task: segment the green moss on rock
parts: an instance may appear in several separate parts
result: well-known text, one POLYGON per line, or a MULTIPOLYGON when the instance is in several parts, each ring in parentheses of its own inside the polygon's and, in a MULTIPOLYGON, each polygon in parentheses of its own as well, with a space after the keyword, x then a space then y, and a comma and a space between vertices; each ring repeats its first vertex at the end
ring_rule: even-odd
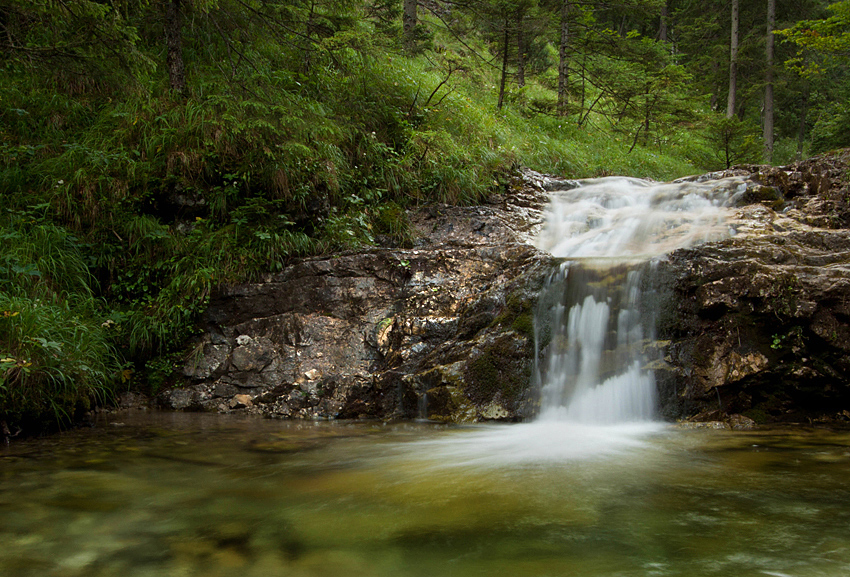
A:
POLYGON ((534 339, 534 323, 533 308, 535 304, 534 300, 523 291, 517 291, 508 295, 506 299, 505 306, 501 313, 493 319, 491 326, 496 326, 498 325, 507 326, 526 337, 530 339, 534 339))
POLYGON ((531 345, 529 340, 517 334, 506 333, 487 343, 478 350, 467 365, 464 377, 466 395, 477 405, 488 404, 497 398, 508 406, 512 406, 516 404, 528 388, 531 375, 531 345))
POLYGON ((476 421, 477 413, 475 406, 458 386, 447 385, 429 389, 426 393, 428 397, 427 415, 430 420, 459 423, 476 421))

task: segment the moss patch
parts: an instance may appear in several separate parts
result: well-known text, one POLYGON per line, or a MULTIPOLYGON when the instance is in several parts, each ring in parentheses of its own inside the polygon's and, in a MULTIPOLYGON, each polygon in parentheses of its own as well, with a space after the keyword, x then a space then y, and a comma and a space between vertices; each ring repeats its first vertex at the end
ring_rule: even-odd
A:
POLYGON ((534 339, 534 323, 533 308, 535 304, 533 300, 522 291, 516 291, 507 296, 504 310, 492 320, 491 326, 508 326, 515 331, 530 339, 534 339))
POLYGON ((512 329, 532 339, 534 335, 534 324, 533 315, 529 312, 524 312, 515 318, 511 324, 512 329))
POLYGON ((499 397, 507 406, 514 405, 529 387, 531 374, 531 346, 529 340, 517 334, 505 333, 480 348, 467 365, 464 377, 466 388, 466 394, 476 405, 487 404, 499 397))
POLYGON ((372 221, 373 229, 376 234, 385 236, 390 243, 394 245, 406 248, 412 248, 414 236, 406 212, 400 205, 395 202, 390 201, 380 205, 374 210, 372 221))
POLYGON ((430 420, 459 423, 466 422, 474 422, 477 416, 477 412, 473 404, 458 387, 449 385, 432 388, 427 391, 428 399, 427 413, 430 420))

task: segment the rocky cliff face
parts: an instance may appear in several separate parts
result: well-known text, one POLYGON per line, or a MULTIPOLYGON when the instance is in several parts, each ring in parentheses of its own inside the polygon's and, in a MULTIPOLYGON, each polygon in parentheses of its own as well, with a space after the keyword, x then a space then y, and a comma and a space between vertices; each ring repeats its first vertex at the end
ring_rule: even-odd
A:
POLYGON ((722 419, 740 413, 757 422, 847 420, 850 415, 850 269, 850 220, 847 163, 850 153, 814 158, 794 166, 778 168, 742 167, 734 172, 747 175, 747 190, 732 226, 738 233, 730 239, 675 252, 661 264, 662 282, 669 304, 659 329, 659 338, 668 341, 662 370, 657 372, 665 416, 709 420, 722 419))
MULTIPOLYGON (((479 207, 430 206, 409 213, 418 239, 413 249, 373 248, 366 251, 304 260, 261 282, 223 289, 215 298, 205 320, 205 331, 181 368, 187 386, 164 393, 162 402, 170 408, 221 411, 242 410, 270 416, 302 418, 426 418, 455 421, 518 420, 535 414, 531 374, 534 363, 533 316, 540 288, 556 263, 529 243, 542 223, 548 189, 574 185, 527 172, 512 190, 479 207)), ((664 416, 673 419, 717 420, 728 419, 760 422, 850 419, 850 190, 846 177, 849 152, 779 168, 748 166, 699 178, 739 175, 746 188, 732 224, 736 234, 729 239, 675 252, 657 263, 653 285, 662 300, 651 301, 660 309, 655 367, 664 416)))
POLYGON ((373 248, 365 251, 304 260, 261 282, 224 289, 214 298, 205 319, 205 330, 181 370, 189 385, 166 393, 160 398, 169 408, 219 411, 244 410, 269 416, 304 418, 426 418, 457 421, 520 419, 533 413, 532 396, 529 386, 533 361, 532 313, 542 281, 551 267, 551 258, 530 245, 547 199, 544 189, 552 180, 529 172, 520 186, 482 207, 430 206, 409 214, 417 239, 413 249, 373 248))

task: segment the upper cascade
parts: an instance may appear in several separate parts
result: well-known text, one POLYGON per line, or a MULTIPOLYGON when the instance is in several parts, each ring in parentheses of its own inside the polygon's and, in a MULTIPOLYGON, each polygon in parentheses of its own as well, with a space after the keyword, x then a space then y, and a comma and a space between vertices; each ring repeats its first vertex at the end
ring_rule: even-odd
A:
POLYGON ((685 181, 662 183, 626 177, 605 177, 578 181, 578 188, 554 191, 545 226, 536 243, 537 247, 559 257, 570 259, 612 259, 618 263, 647 260, 695 244, 725 238, 731 234, 724 217, 728 210, 746 190, 744 179, 733 177, 705 182, 685 181))

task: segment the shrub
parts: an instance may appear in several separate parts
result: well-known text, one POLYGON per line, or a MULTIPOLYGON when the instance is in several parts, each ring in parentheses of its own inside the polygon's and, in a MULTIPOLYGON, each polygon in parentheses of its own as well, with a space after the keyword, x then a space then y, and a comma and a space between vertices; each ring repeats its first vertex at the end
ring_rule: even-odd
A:
POLYGON ((52 224, 36 221, 31 212, 11 213, 0 228, 0 361, 0 420, 14 423, 33 419, 42 420, 49 414, 59 423, 68 424, 77 409, 88 407, 92 400, 103 401, 111 392, 110 385, 118 374, 120 365, 110 334, 111 325, 103 313, 104 303, 93 296, 92 281, 86 262, 85 246, 65 230, 52 224))

